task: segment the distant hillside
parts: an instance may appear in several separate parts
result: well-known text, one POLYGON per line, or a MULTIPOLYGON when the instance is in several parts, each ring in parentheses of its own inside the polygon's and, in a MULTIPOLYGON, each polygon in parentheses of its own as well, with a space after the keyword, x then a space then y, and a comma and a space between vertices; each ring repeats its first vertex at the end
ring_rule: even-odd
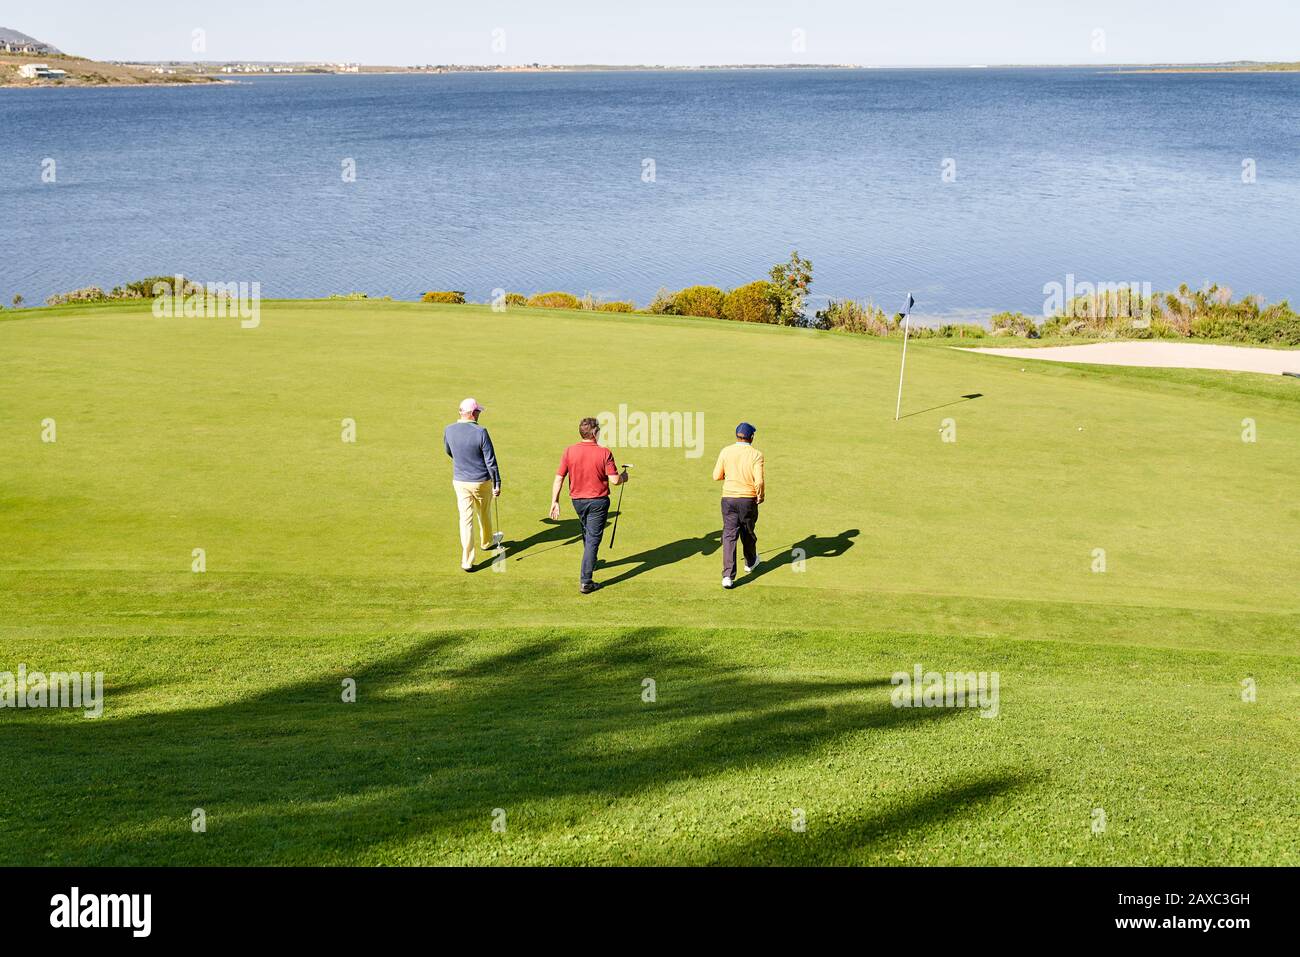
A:
POLYGON ((123 86, 147 84, 165 84, 218 83, 227 82, 219 76, 196 72, 194 68, 138 65, 101 62, 58 54, 17 54, 0 52, 0 88, 123 86), (53 72, 25 76, 22 71, 37 64, 47 67, 53 72))
POLYGON ((61 51, 49 44, 12 29, 0 27, 0 52, 22 52, 30 48, 34 52, 41 54, 57 54, 61 51))

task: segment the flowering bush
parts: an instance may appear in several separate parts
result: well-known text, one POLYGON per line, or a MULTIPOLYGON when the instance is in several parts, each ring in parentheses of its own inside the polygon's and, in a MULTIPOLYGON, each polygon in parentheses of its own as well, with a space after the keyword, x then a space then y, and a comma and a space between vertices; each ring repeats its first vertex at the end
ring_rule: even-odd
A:
POLYGON ((812 262, 800 257, 797 251, 793 251, 788 262, 775 265, 770 269, 769 278, 776 297, 777 307, 777 322, 783 325, 797 326, 807 324, 804 312, 804 302, 812 282, 812 262))

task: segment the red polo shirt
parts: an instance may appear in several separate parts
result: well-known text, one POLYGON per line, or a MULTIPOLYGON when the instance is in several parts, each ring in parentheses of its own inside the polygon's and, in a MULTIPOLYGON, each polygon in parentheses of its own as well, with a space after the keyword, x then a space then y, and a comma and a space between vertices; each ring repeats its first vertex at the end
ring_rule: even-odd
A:
POLYGON ((584 440, 565 449, 556 475, 568 477, 570 498, 579 499, 609 497, 607 476, 617 474, 617 468, 611 451, 599 445, 593 440, 584 440))

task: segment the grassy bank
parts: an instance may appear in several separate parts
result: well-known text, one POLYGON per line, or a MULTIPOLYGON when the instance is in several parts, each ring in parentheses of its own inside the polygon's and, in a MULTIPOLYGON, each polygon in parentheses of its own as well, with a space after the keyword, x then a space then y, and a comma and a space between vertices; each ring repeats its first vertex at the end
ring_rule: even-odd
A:
POLYGON ((153 319, 147 302, 21 311, 0 325, 0 669, 104 671, 105 715, 95 721, 65 710, 0 710, 0 754, 14 767, 38 767, 41 786, 0 792, 6 863, 1300 863, 1297 792, 1300 618, 1294 477, 1300 464, 1300 398, 1293 383, 1247 375, 1014 364, 923 343, 911 351, 904 419, 892 421, 899 343, 887 339, 692 318, 362 301, 264 303, 258 329, 231 320, 153 319), (637 466, 596 596, 578 596, 574 519, 544 520, 554 466, 582 416, 620 407, 705 414, 700 456, 681 448, 616 449, 637 466), (467 393, 482 401, 504 471, 505 570, 462 574, 441 428, 467 393), (758 532, 768 563, 730 594, 720 590, 713 458, 740 419, 753 421, 772 476, 758 532), (1000 673, 1000 712, 891 707, 892 673, 923 668, 1000 673), (356 420, 357 443, 339 440, 343 418, 356 420), (1257 442, 1241 441, 1244 417, 1258 422, 1257 442), (194 808, 206 810, 206 834, 190 829, 194 808), (57 442, 41 442, 44 419, 56 420, 57 442), (205 549, 206 572, 192 573, 193 548, 205 549), (340 700, 347 679, 356 680, 357 703, 340 700), (505 810, 506 833, 491 830, 495 808, 505 810))

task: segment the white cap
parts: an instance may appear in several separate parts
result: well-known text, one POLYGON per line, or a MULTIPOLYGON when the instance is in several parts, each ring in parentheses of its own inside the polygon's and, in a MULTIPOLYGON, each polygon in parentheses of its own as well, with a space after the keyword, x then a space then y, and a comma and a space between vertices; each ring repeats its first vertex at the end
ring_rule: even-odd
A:
POLYGON ((465 399, 460 403, 459 410, 460 414, 470 414, 474 412, 478 412, 485 411, 477 402, 474 398, 470 397, 465 399))

